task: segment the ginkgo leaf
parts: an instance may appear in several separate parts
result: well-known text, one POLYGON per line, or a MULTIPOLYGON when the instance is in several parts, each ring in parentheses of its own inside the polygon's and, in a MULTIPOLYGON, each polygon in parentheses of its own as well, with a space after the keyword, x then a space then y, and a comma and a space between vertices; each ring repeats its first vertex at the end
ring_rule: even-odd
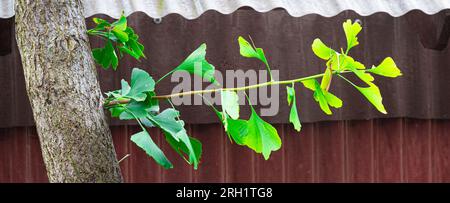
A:
POLYGON ((331 58, 336 52, 332 49, 325 45, 320 39, 316 38, 313 42, 312 45, 312 49, 316 56, 317 56, 322 59, 327 60, 331 58))
POLYGON ((97 25, 99 24, 106 23, 104 24, 109 24, 106 20, 99 18, 95 18, 94 16, 93 21, 93 22, 97 24, 97 25))
POLYGON ((347 63, 346 60, 344 60, 345 57, 341 54, 337 53, 333 55, 332 55, 328 62, 327 60, 326 66, 329 67, 334 71, 339 71, 343 70, 345 65, 344 63, 347 63))
POLYGON ((127 42, 129 39, 129 37, 127 33, 123 31, 119 30, 117 30, 113 29, 112 32, 121 42, 127 42))
POLYGON ((264 63, 269 73, 271 81, 273 79, 272 76, 270 67, 267 61, 266 57, 262 48, 258 48, 254 47, 246 40, 242 37, 240 36, 238 37, 238 41, 240 48, 240 54, 245 57, 250 58, 254 58, 258 59, 264 63))
POLYGON ((308 80, 302 81, 303 85, 307 88, 315 92, 314 93, 313 95, 316 102, 317 101, 322 110, 328 115, 331 115, 332 113, 329 107, 330 106, 335 107, 333 108, 338 108, 342 107, 342 100, 337 97, 331 93, 321 88, 319 83, 314 79, 310 79, 308 80))
MULTIPOLYGON (((130 101, 126 104, 118 106, 111 108, 115 110, 111 110, 113 118, 114 117, 118 117, 122 120, 139 119, 144 122, 147 122, 146 117, 150 114, 154 115, 158 113, 159 111, 159 103, 157 99, 155 99, 151 98, 156 94, 153 92, 146 92, 146 97, 144 101, 140 101, 132 100, 130 101)), ((155 127, 152 125, 145 125, 148 127, 155 127)))
POLYGON ((126 16, 122 13, 119 19, 111 24, 113 26, 113 30, 124 31, 127 27, 127 21, 126 16))
POLYGON ((328 90, 330 86, 332 77, 332 73, 330 68, 326 68, 326 69, 323 76, 321 81, 321 85, 320 85, 323 90, 328 90))
POLYGON ((105 47, 92 49, 93 56, 96 63, 100 64, 104 69, 108 69, 111 65, 115 71, 118 65, 118 58, 116 54, 112 43, 108 40, 106 43, 105 47))
POLYGON ((391 57, 388 57, 384 59, 381 64, 368 70, 370 72, 379 75, 387 77, 392 77, 394 78, 402 75, 402 74, 400 70, 396 65, 394 61, 391 57))
POLYGON ((240 54, 245 57, 250 58, 256 58, 263 62, 266 66, 269 66, 263 50, 262 48, 253 48, 253 46, 246 40, 241 36, 238 37, 238 41, 240 48, 240 54))
POLYGON ((227 134, 231 142, 232 141, 234 140, 237 144, 242 145, 242 138, 246 133, 241 132, 240 133, 241 129, 246 129, 247 124, 245 120, 239 119, 234 120, 225 114, 225 116, 221 111, 220 113, 217 109, 213 108, 214 111, 219 119, 222 123, 227 134), (227 126, 232 126, 230 127, 227 126))
POLYGON ((111 116, 114 117, 118 117, 126 110, 125 107, 119 106, 115 106, 117 107, 113 107, 108 109, 111 113, 111 116))
POLYGON ((224 90, 225 91, 221 91, 222 112, 222 119, 224 126, 226 132, 228 129, 228 123, 229 117, 235 120, 239 118, 239 102, 238 104, 239 96, 235 93, 237 92, 224 90))
POLYGON ((225 91, 221 91, 221 96, 222 108, 223 112, 230 116, 234 120, 239 118, 239 102, 238 104, 239 98, 236 92, 224 90, 225 91))
POLYGON ((155 143, 151 138, 149 134, 146 130, 145 130, 131 136, 131 141, 133 142, 142 149, 146 152, 146 154, 153 158, 157 163, 167 169, 169 168, 173 168, 172 164, 167 158, 161 150, 155 143))
MULTIPOLYGON (((186 145, 186 144, 181 141, 177 141, 171 136, 166 136, 166 139, 170 146, 182 157, 190 164, 193 164, 189 158, 191 151, 190 153, 189 149, 186 145), (188 156, 188 158, 185 157, 188 156)), ((200 141, 194 138, 189 136, 189 140, 192 146, 193 153, 195 154, 195 157, 198 157, 198 162, 200 162, 200 158, 202 154, 202 145, 200 141)))
MULTIPOLYGON (((270 124, 261 119, 256 113, 252 106, 252 112, 249 120, 236 119, 238 120, 228 119, 229 127, 228 134, 236 143, 240 145, 244 145, 252 149, 258 153, 262 153, 266 161, 270 156, 271 152, 278 150, 281 146, 281 140, 278 134, 276 129, 270 124)), ((220 112, 216 112, 220 118, 221 118, 220 112)))
POLYGON ((134 32, 132 28, 128 27, 127 27, 124 32, 129 36, 129 39, 125 42, 123 42, 122 46, 118 46, 119 50, 128 54, 138 60, 140 60, 140 56, 141 57, 147 58, 146 57, 143 52, 144 50, 144 46, 138 41, 138 37, 134 32))
POLYGON ((373 76, 369 73, 365 72, 364 70, 360 70, 356 69, 352 66, 349 66, 348 69, 352 71, 355 75, 363 81, 367 83, 369 83, 373 81, 374 80, 373 76))
POLYGON ((243 143, 253 150, 258 153, 262 153, 265 159, 269 159, 271 152, 280 149, 281 145, 281 140, 278 134, 276 129, 270 124, 261 119, 252 107, 252 112, 250 118, 247 122, 248 123, 247 130, 247 135, 243 139, 243 143))
POLYGON ((241 145, 245 145, 245 136, 247 136, 248 132, 248 122, 245 120, 239 119, 235 120, 228 118, 228 122, 227 120, 228 126, 227 133, 230 139, 232 139, 236 144, 241 145))
POLYGON ((145 71, 141 69, 137 68, 133 68, 131 78, 131 88, 129 94, 134 95, 140 93, 154 91, 155 83, 152 77, 145 71))
POLYGON ((173 72, 180 71, 186 71, 192 74, 195 74, 212 83, 216 83, 217 85, 217 82, 214 75, 215 69, 215 67, 207 61, 205 57, 206 55, 206 50, 207 46, 204 42, 203 44, 188 56, 178 67, 173 70, 173 72))
POLYGON ((302 81, 302 83, 306 88, 311 90, 314 91, 315 91, 316 87, 316 80, 312 79, 308 80, 306 80, 302 81))
POLYGON ((342 107, 343 103, 342 100, 333 94, 327 91, 323 91, 323 93, 326 99, 327 103, 331 106, 335 108, 339 108, 342 107))
POLYGON ((126 120, 135 119, 144 118, 148 116, 148 112, 146 110, 146 104, 143 102, 132 101, 125 106, 124 105, 125 111, 122 112, 119 117, 120 120, 126 120))
POLYGON ((372 83, 368 83, 369 85, 369 87, 361 87, 354 85, 356 89, 358 89, 367 99, 367 100, 375 106, 377 110, 384 114, 387 114, 387 112, 382 102, 382 97, 379 89, 376 85, 372 83))
POLYGON ((154 91, 155 83, 155 82, 151 76, 145 71, 138 68, 133 68, 131 78, 131 85, 129 85, 126 81, 122 80, 121 82, 122 86, 122 96, 133 99, 137 101, 145 101, 147 94, 145 93, 154 91))
POLYGON ((347 42, 347 51, 351 49, 353 47, 359 44, 357 36, 358 34, 362 29, 361 25, 360 24, 356 22, 352 23, 350 19, 343 23, 343 28, 346 36, 347 42))
POLYGON ((128 82, 123 79, 121 81, 121 95, 127 95, 130 91, 131 88, 128 82))
POLYGON ((315 102, 316 100, 319 104, 319 105, 323 112, 324 112, 328 115, 331 115, 332 113, 327 101, 326 97, 325 96, 320 88, 319 88, 317 89, 316 89, 313 96, 314 96, 315 102))
POLYGON ((111 26, 113 26, 111 31, 119 40, 123 42, 127 42, 129 38, 128 34, 125 31, 125 30, 127 27, 127 21, 126 17, 122 14, 119 20, 118 20, 111 24, 111 26))
POLYGON ((147 117, 153 124, 163 130, 166 136, 170 136, 178 143, 182 145, 189 151, 188 155, 189 157, 188 162, 194 165, 194 169, 197 169, 200 157, 197 157, 187 132, 184 127, 184 123, 182 120, 178 120, 179 115, 178 111, 172 108, 169 108, 157 115, 150 115, 147 117))
POLYGON ((289 116, 289 123, 290 121, 293 125, 295 130, 300 131, 301 129, 301 124, 298 115, 296 104, 295 91, 294 86, 291 87, 287 86, 286 85, 287 91, 287 97, 288 105, 291 105, 291 108, 289 116))

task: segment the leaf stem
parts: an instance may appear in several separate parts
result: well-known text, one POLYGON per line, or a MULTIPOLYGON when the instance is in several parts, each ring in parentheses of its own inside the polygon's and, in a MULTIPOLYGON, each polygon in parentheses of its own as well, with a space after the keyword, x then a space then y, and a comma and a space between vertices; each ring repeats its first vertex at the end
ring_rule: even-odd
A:
POLYGON ((176 69, 173 69, 173 70, 169 72, 157 80, 156 83, 157 84, 162 80, 174 72, 176 69))
MULTIPOLYGON (((266 67, 266 69, 267 69, 269 73, 270 81, 274 81, 273 78, 271 70, 269 65, 267 61, 267 58, 264 63, 266 67)), ((253 40, 252 39, 252 38, 249 34, 248 36, 250 40, 254 50, 257 50, 257 48, 253 40)))
POLYGON ((350 84, 355 87, 357 87, 355 84, 348 79, 343 76, 339 74, 337 75, 346 81, 350 84))
POLYGON ((119 164, 121 162, 130 156, 132 154, 126 154, 125 156, 118 161, 119 164))
MULTIPOLYGON (((266 82, 253 85, 239 87, 233 88, 221 88, 202 90, 189 91, 172 94, 166 95, 154 96, 151 98, 158 99, 165 99, 175 97, 190 95, 197 94, 202 94, 215 92, 222 91, 241 91, 258 88, 262 87, 275 85, 290 84, 303 81, 322 77, 325 74, 323 73, 319 74, 318 74, 310 76, 294 79, 289 80, 273 81, 266 82)), ((339 73, 346 73, 351 72, 349 71, 343 71, 339 73)), ((338 73, 337 71, 333 71, 333 75, 334 74, 338 73)))

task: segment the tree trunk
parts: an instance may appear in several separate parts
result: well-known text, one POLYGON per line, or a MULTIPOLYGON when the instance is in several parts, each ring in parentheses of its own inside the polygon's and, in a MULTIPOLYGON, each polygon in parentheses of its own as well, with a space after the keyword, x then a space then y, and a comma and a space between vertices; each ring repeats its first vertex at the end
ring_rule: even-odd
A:
POLYGON ((27 93, 31 104, 49 180, 51 182, 121 182, 122 178, 115 152, 110 131, 102 107, 103 99, 97 78, 95 66, 91 56, 91 51, 86 31, 83 2, 82 0, 16 0, 16 37, 21 56, 26 84, 27 93))

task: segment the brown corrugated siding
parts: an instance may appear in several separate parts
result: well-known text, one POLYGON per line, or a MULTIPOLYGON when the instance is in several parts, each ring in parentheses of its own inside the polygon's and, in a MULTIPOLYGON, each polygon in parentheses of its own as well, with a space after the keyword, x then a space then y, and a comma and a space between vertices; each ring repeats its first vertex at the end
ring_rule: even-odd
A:
MULTIPOLYGON (((139 62, 128 56, 123 58, 117 71, 98 69, 101 87, 104 92, 120 88, 120 79, 130 80, 131 68, 138 67, 145 69, 155 78, 159 78, 181 63, 187 55, 205 41, 208 46, 207 60, 223 73, 227 70, 260 70, 265 69, 260 61, 246 58, 239 55, 239 48, 236 40, 239 35, 246 36, 251 35, 257 46, 264 49, 272 69, 280 71, 280 80, 322 73, 325 69, 324 61, 315 56, 311 49, 311 43, 317 36, 335 49, 346 44, 341 22, 347 19, 361 19, 364 28, 359 37, 360 45, 351 50, 351 55, 369 67, 373 64, 378 64, 386 57, 391 56, 403 72, 403 76, 395 79, 376 77, 376 82, 383 96, 383 102, 389 114, 385 115, 380 113, 353 87, 338 79, 334 79, 330 90, 343 100, 344 106, 329 116, 321 112, 310 91, 297 86, 297 96, 300 118, 303 122, 311 122, 331 120, 358 120, 365 119, 403 117, 425 119, 450 119, 450 109, 447 104, 450 99, 450 56, 450 47, 440 50, 428 49, 440 31, 445 30, 442 26, 445 20, 450 20, 450 8, 433 15, 426 15, 419 11, 412 11, 400 17, 394 18, 386 13, 378 13, 368 16, 360 16, 350 10, 330 18, 314 14, 296 18, 291 16, 284 10, 276 10, 264 13, 260 13, 250 10, 239 10, 229 15, 224 15, 214 11, 208 11, 195 20, 187 20, 175 13, 164 17, 161 24, 156 24, 143 13, 137 12, 128 17, 129 25, 133 27, 145 46, 145 53, 149 59, 139 62)), ((19 54, 14 37, 13 19, 3 20, 9 33, 2 31, 4 40, 0 40, 0 46, 11 51, 4 56, 0 56, 0 90, 0 127, 34 126, 31 110, 25 89, 25 84, 19 54)), ((214 113, 207 105, 193 107, 189 105, 177 106, 188 123, 213 123, 218 122, 214 113)), ((289 114, 284 87, 280 86, 279 98, 280 110, 276 116, 265 118, 272 123, 287 123, 289 114)), ((164 80, 157 86, 157 94, 168 94, 177 83, 164 80)), ((90 40, 92 47, 102 47, 104 42, 100 39, 93 37, 90 40)), ((249 116, 249 108, 241 108, 241 117, 249 116)), ((124 125, 123 121, 114 119, 109 122, 113 125, 124 125)), ((91 17, 86 21, 89 28, 95 27, 91 17)), ((358 82, 354 76, 348 77, 358 82)), ((103 15, 97 16, 111 19, 103 15)))
MULTIPOLYGON (((280 150, 272 154, 267 162, 260 156, 247 148, 230 143, 219 124, 189 124, 188 132, 202 141, 204 152, 199 170, 195 171, 167 146, 158 130, 150 129, 151 134, 175 166, 173 170, 164 170, 158 166, 142 151, 129 141, 130 135, 140 130, 135 126, 113 126, 112 131, 117 153, 119 158, 130 152, 131 156, 121 163, 122 171, 127 182, 450 182, 450 120, 384 119, 349 121, 333 121, 304 124, 300 135, 285 123, 276 125, 284 144, 280 150)), ((41 155, 38 138, 34 127, 0 128, 0 182, 47 182, 46 174, 41 155)))

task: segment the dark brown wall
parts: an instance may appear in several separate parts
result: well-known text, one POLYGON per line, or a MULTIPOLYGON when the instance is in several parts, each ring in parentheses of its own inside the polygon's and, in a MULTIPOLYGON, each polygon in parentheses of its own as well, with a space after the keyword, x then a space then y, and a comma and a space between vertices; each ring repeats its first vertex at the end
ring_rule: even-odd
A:
MULTIPOLYGON (((446 47, 442 51, 425 47, 434 47, 435 36, 440 34, 450 9, 445 10, 433 15, 427 15, 419 11, 414 11, 399 17, 394 18, 386 13, 378 13, 368 16, 360 16, 352 11, 345 11, 331 18, 313 14, 297 18, 292 17, 284 10, 276 10, 264 13, 241 9, 229 15, 224 15, 215 11, 208 11, 195 20, 187 20, 175 13, 164 17, 161 24, 155 24, 150 17, 143 13, 137 12, 128 17, 129 25, 133 27, 145 46, 145 53, 148 58, 139 62, 128 56, 122 59, 117 71, 98 69, 101 86, 104 92, 120 88, 120 79, 129 79, 132 67, 139 67, 146 70, 155 78, 159 78, 181 63, 185 58, 203 42, 207 43, 207 59, 219 70, 264 70, 263 64, 257 60, 245 58, 239 55, 239 48, 236 40, 239 35, 246 36, 251 35, 256 44, 264 49, 272 70, 280 70, 280 80, 289 79, 321 73, 326 69, 324 61, 315 56, 311 49, 311 43, 317 36, 334 48, 346 45, 342 24, 347 19, 360 19, 363 24, 363 30, 359 36, 360 45, 351 50, 351 55, 369 67, 373 64, 379 64, 385 57, 392 56, 404 75, 394 79, 375 76, 383 97, 383 102, 389 114, 385 115, 380 113, 353 87, 338 78, 333 80, 330 91, 343 100, 344 105, 331 116, 324 115, 314 100, 311 92, 297 85, 297 97, 300 119, 304 122, 312 122, 330 120, 350 120, 401 117, 428 119, 450 119, 450 109, 447 104, 450 99, 450 48, 446 47)), ((12 52, 0 58, 0 127, 11 127, 34 126, 31 111, 25 91, 25 84, 18 50, 12 33, 9 40, 0 41, 0 47, 9 42, 12 52)), ((177 107, 189 123, 217 123, 216 115, 207 105, 199 106, 182 105, 177 107)), ((285 87, 280 86, 279 102, 280 110, 277 116, 264 118, 271 123, 287 123, 290 109, 286 104, 285 87)), ((164 80, 157 86, 157 94, 168 94, 177 83, 164 80)), ((91 41, 92 47, 103 47, 103 41, 92 36, 91 41)), ((249 115, 249 108, 241 108, 241 116, 245 117, 249 115)), ((91 17, 86 20, 89 28, 95 27, 91 17)), ((122 121, 113 119, 111 125, 123 125, 122 121)), ((359 81, 353 76, 348 77, 355 81, 359 81)), ((95 17, 104 17, 111 20, 102 14, 95 17)))
MULTIPOLYGON (((146 55, 150 58, 140 63, 125 57, 117 71, 98 69, 103 91, 119 88, 121 78, 129 78, 131 68, 137 66, 145 69, 158 78, 180 63, 190 52, 203 42, 208 44, 208 60, 221 70, 241 68, 261 69, 261 63, 244 58, 239 55, 236 39, 238 35, 251 35, 260 47, 264 48, 273 69, 280 69, 280 79, 287 79, 296 76, 315 74, 323 71, 323 62, 313 55, 310 45, 314 38, 318 37, 336 47, 341 44, 345 44, 341 24, 346 19, 362 19, 364 29, 360 37, 360 44, 352 54, 367 65, 379 63, 384 57, 392 56, 405 75, 394 80, 377 78, 388 113, 384 119, 358 92, 333 79, 333 91, 344 100, 345 106, 330 117, 323 114, 309 92, 300 90, 298 95, 300 118, 305 122, 316 122, 305 124, 299 136, 288 124, 276 124, 283 141, 282 149, 274 153, 268 162, 247 148, 230 143, 219 124, 198 124, 216 122, 214 113, 205 107, 193 108, 189 106, 180 107, 183 117, 188 118, 190 134, 202 140, 204 153, 200 169, 195 171, 176 155, 165 143, 158 131, 151 131, 175 166, 173 170, 164 170, 159 167, 129 140, 130 135, 138 131, 138 126, 124 126, 123 122, 112 120, 112 130, 119 159, 130 152, 130 157, 121 163, 126 182, 340 182, 450 182, 450 120, 435 120, 450 118, 450 109, 447 104, 450 99, 450 56, 447 28, 450 10, 445 10, 430 16, 418 11, 412 11, 403 16, 394 18, 386 13, 377 13, 363 18, 352 11, 345 11, 332 18, 310 15, 295 19, 283 10, 260 13, 245 9, 240 9, 232 14, 224 15, 210 10, 197 19, 189 21, 176 14, 165 16, 161 24, 154 24, 151 18, 142 13, 135 13, 129 17, 129 24, 135 28, 146 48, 146 55), (409 119, 396 117, 421 118, 431 120, 409 119)), ((0 21, 0 145, 0 182, 47 182, 38 141, 25 88, 21 64, 14 38, 12 19, 0 21)), ((275 123, 286 123, 289 110, 282 102, 279 116, 263 118, 275 123)), ((174 84, 164 80, 160 94, 169 92, 174 84)), ((91 38, 92 47, 101 46, 100 40, 91 38)), ((280 100, 285 101, 284 91, 280 87, 280 100)), ((87 18, 89 28, 94 24, 87 18)))
MULTIPOLYGON (((200 167, 196 172, 182 160, 166 145, 159 132, 155 130, 150 131, 173 163, 175 168, 171 170, 165 170, 158 166, 129 140, 130 135, 139 130, 137 126, 119 126, 111 127, 118 156, 120 158, 130 152, 131 156, 121 163, 122 171, 127 182, 450 182, 450 120, 434 120, 398 119, 397 118, 355 121, 335 121, 304 124, 303 131, 299 135, 289 125, 281 124, 276 126, 283 141, 283 146, 267 161, 247 148, 231 144, 219 124, 203 124, 189 125, 189 132, 202 141, 204 153, 200 167)), ((0 182, 46 182, 47 180, 40 150, 38 138, 34 127, 0 129, 0 182)))

